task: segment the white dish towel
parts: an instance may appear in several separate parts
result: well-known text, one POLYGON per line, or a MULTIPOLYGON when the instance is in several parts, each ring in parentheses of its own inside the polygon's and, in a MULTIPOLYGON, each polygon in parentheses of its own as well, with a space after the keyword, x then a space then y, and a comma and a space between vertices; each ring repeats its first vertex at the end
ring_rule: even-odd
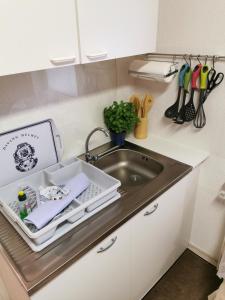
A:
POLYGON ((71 179, 65 184, 65 188, 69 190, 70 192, 68 196, 61 200, 56 200, 48 201, 42 204, 25 218, 24 220, 27 224, 28 223, 32 224, 36 226, 36 228, 41 229, 58 214, 64 209, 78 196, 85 190, 86 190, 90 183, 89 179, 88 178, 84 173, 80 173, 80 174, 76 176, 71 179))

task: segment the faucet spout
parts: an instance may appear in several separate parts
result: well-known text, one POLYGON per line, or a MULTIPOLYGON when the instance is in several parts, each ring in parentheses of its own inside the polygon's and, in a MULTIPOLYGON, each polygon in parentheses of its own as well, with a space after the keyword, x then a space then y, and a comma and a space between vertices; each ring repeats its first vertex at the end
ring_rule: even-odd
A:
POLYGON ((97 155, 91 155, 89 149, 89 143, 90 139, 95 132, 100 131, 104 133, 106 137, 109 137, 109 133, 106 129, 99 127, 96 128, 90 132, 90 133, 87 137, 85 144, 85 157, 87 162, 94 161, 95 161, 99 158, 98 157, 97 155))

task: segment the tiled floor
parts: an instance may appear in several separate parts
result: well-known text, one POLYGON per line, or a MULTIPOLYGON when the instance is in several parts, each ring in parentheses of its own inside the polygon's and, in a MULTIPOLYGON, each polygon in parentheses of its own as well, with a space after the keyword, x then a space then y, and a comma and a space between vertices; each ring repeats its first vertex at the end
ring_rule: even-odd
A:
POLYGON ((220 281, 216 275, 216 268, 199 257, 189 250, 186 250, 182 256, 153 288, 142 300, 206 300, 208 295, 214 291, 220 285, 220 281))

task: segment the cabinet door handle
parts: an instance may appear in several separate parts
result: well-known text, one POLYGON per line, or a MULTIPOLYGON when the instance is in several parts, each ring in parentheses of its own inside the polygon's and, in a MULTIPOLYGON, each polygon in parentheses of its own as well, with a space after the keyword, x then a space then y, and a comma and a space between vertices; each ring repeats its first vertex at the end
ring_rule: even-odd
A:
POLYGON ((86 55, 88 59, 93 60, 102 59, 106 57, 107 57, 108 53, 106 52, 101 52, 103 53, 98 53, 88 54, 86 55))
POLYGON ((74 57, 67 57, 51 58, 50 61, 51 63, 56 65, 67 64, 75 62, 76 58, 77 57, 72 56, 74 57))
POLYGON ((104 252, 110 248, 114 245, 117 239, 117 235, 116 237, 112 238, 109 245, 105 247, 100 247, 100 248, 97 252, 97 253, 101 253, 104 252))
POLYGON ((148 216, 152 214, 156 211, 158 207, 158 203, 154 205, 152 210, 150 211, 146 211, 144 214, 144 216, 148 216))

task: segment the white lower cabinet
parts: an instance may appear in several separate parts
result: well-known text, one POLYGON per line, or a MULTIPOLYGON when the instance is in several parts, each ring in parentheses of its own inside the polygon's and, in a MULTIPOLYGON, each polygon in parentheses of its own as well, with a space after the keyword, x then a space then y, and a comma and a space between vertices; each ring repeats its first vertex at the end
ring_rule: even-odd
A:
POLYGON ((190 231, 190 213, 186 209, 187 207, 186 202, 191 203, 193 199, 190 192, 190 183, 192 183, 192 176, 187 176, 180 181, 148 206, 133 218, 131 224, 131 281, 132 283, 131 288, 132 300, 137 300, 142 298, 154 285, 169 268, 188 246, 190 231))
POLYGON ((30 298, 33 300, 41 300, 45 299, 52 300, 102 300, 126 300, 130 299, 130 254, 129 256, 130 242, 129 227, 125 224, 88 253, 53 280, 47 285, 36 293, 30 298))
POLYGON ((32 300, 41 300, 45 299, 52 300, 88 300, 92 299, 101 300, 139 300, 146 294, 182 253, 186 249, 188 245, 191 228, 195 189, 197 182, 197 170, 190 173, 126 223, 97 246, 31 297, 32 300))

